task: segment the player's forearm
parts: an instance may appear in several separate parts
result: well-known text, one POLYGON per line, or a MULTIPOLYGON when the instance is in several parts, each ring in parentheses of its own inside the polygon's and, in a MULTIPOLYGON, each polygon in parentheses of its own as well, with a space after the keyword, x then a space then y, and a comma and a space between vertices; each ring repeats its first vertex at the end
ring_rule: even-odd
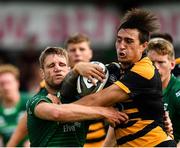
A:
POLYGON ((28 132, 27 127, 27 113, 24 114, 24 115, 20 120, 17 126, 15 131, 8 142, 6 146, 9 147, 15 147, 19 144, 21 140, 23 140, 25 136, 26 136, 28 132))
POLYGON ((128 120, 128 116, 125 113, 117 111, 117 110, 111 107, 112 108, 102 107, 97 107, 85 106, 74 104, 63 104, 57 105, 59 104, 53 104, 44 102, 40 102, 35 108, 35 110, 34 112, 37 117, 46 120, 56 121, 65 122, 69 122, 86 120, 90 120, 100 118, 104 118, 108 121, 110 125, 115 126, 115 124, 120 124, 121 122, 125 122, 128 120))
POLYGON ((74 103, 82 105, 91 106, 102 106, 106 107, 107 106, 111 106, 119 102, 121 102, 127 100, 129 98, 128 94, 117 85, 115 84, 114 84, 110 86, 102 90, 101 90, 98 92, 85 96, 77 101, 74 102, 74 103))
POLYGON ((45 103, 41 103, 37 105, 35 109, 35 115, 40 118, 45 120, 60 121, 64 122, 75 121, 88 120, 98 118, 103 118, 105 114, 102 110, 102 107, 88 107, 80 105, 74 104, 59 104, 61 105, 55 104, 45 103))
POLYGON ((66 122, 73 121, 90 120, 93 119, 102 118, 104 117, 102 108, 100 107, 86 107, 81 105, 71 104, 63 104, 65 105, 60 105, 59 109, 59 113, 57 119, 60 121, 66 122))

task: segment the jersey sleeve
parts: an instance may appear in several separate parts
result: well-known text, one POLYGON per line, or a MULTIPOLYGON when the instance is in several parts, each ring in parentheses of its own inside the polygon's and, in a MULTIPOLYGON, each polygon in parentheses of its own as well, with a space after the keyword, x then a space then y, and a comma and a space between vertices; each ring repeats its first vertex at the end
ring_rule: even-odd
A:
POLYGON ((48 98, 46 96, 42 96, 38 95, 36 96, 32 97, 34 98, 29 99, 26 105, 27 113, 30 114, 34 114, 34 110, 37 105, 42 101, 50 103, 52 103, 52 101, 48 98))
POLYGON ((158 82, 156 82, 157 79, 153 77, 156 77, 155 73, 155 69, 153 65, 147 61, 143 61, 134 65, 131 69, 126 72, 125 71, 124 77, 114 83, 117 85, 129 95, 130 97, 134 97, 142 93, 147 93, 155 91, 156 90, 153 90, 154 83, 157 83, 158 86, 158 82))
POLYGON ((146 85, 145 87, 142 82, 146 81, 140 76, 132 72, 130 72, 126 74, 126 76, 120 80, 116 81, 115 84, 117 85, 123 90, 131 97, 133 97, 137 95, 139 93, 137 92, 142 92, 142 89, 145 89, 146 85))

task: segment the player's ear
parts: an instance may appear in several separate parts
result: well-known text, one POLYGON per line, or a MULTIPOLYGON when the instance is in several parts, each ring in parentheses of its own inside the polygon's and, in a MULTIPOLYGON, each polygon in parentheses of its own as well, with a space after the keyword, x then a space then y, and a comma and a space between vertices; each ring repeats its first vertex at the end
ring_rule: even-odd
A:
POLYGON ((146 42, 142 43, 142 49, 143 51, 147 48, 148 44, 147 40, 146 42))
POLYGON ((176 61, 174 60, 172 60, 171 63, 171 70, 173 70, 174 69, 176 65, 176 61))
POLYGON ((40 68, 40 75, 43 80, 45 77, 44 72, 42 68, 40 68))

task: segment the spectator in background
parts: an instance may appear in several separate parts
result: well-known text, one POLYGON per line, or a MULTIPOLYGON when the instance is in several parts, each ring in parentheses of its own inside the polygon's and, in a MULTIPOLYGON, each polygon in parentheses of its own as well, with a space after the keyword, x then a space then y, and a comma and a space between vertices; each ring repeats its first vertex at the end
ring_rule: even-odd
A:
POLYGON ((160 74, 162 83, 163 93, 163 98, 164 104, 166 109, 169 113, 170 118, 172 122, 173 130, 174 137, 179 147, 180 145, 180 98, 180 79, 177 78, 170 72, 174 69, 175 65, 175 54, 173 46, 168 40, 161 38, 163 37, 157 36, 159 37, 152 38, 149 42, 147 50, 148 52, 148 57, 150 58, 157 68, 160 74))
MULTIPOLYGON (((73 68, 77 63, 82 62, 90 62, 93 56, 93 52, 91 48, 91 43, 89 38, 85 34, 77 33, 69 37, 68 38, 65 44, 65 49, 66 47, 69 56, 69 60, 71 68, 73 68)), ((105 139, 108 126, 105 122, 105 121, 101 119, 96 119, 98 120, 93 120, 89 121, 89 128, 86 140, 84 147, 101 147, 105 139)))
MULTIPOLYGON (((4 65, 0 65, 0 109, 0 134, 2 138, 4 147, 11 135, 14 131, 17 125, 19 120, 25 111, 26 109, 26 103, 27 99, 31 96, 28 93, 22 92, 19 91, 20 84, 19 80, 20 76, 20 73, 18 68, 12 65, 8 64, 2 64, 4 65)), ((19 146, 24 146, 25 139, 19 143, 19 146)))

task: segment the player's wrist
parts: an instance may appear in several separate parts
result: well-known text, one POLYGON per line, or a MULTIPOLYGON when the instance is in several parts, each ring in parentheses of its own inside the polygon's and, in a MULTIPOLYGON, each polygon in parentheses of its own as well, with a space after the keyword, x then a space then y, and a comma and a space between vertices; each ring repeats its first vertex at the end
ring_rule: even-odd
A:
POLYGON ((71 70, 73 75, 76 76, 80 75, 79 74, 79 70, 78 72, 77 66, 73 66, 75 67, 71 70))

